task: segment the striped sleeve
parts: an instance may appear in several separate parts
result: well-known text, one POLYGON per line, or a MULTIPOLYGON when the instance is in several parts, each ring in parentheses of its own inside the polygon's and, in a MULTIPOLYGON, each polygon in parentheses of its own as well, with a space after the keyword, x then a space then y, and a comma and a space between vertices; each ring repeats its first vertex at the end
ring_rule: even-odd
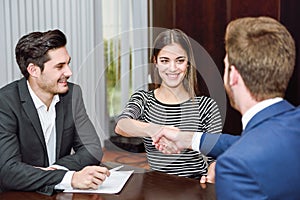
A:
POLYGON ((123 118, 127 118, 139 120, 143 114, 144 112, 144 108, 147 97, 147 93, 144 91, 141 90, 136 92, 130 97, 130 99, 123 110, 121 114, 117 117, 117 121, 118 121, 123 118))
MULTIPOLYGON (((218 106, 215 101, 212 98, 204 97, 203 96, 204 100, 199 102, 199 113, 202 113, 202 116, 200 118, 202 119, 202 123, 203 125, 204 123, 203 132, 214 133, 221 133, 222 131, 222 121, 220 112, 218 106)), ((211 157, 203 155, 202 156, 207 159, 207 162, 209 166, 215 159, 211 157)))
POLYGON ((207 97, 203 97, 204 99, 204 101, 200 101, 199 106, 199 113, 201 113, 201 115, 200 119, 202 119, 202 124, 204 124, 203 131, 203 132, 214 133, 221 133, 222 131, 222 121, 220 111, 216 102, 212 99, 207 97))

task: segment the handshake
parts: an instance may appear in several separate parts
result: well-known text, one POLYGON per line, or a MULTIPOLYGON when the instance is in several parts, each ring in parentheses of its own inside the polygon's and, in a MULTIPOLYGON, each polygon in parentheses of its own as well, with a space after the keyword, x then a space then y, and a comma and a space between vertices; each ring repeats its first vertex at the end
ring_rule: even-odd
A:
POLYGON ((194 132, 183 132, 179 129, 175 127, 169 126, 162 126, 158 131, 158 132, 151 137, 153 141, 153 145, 155 145, 156 149, 157 149, 163 153, 168 154, 180 153, 183 149, 191 148, 193 136, 194 136, 194 132))
MULTIPOLYGON (((153 144, 157 150, 161 151, 163 153, 167 154, 171 154, 180 153, 182 150, 187 149, 192 149, 192 144, 193 144, 194 132, 184 132, 179 129, 175 127, 169 126, 164 126, 160 128, 156 134, 152 135, 153 144)), ((205 183, 215 183, 215 166, 216 162, 214 162, 209 165, 207 176, 202 176, 200 180, 200 183, 203 188, 206 188, 205 183)), ((193 148, 194 150, 199 150, 199 146, 197 146, 193 148)))

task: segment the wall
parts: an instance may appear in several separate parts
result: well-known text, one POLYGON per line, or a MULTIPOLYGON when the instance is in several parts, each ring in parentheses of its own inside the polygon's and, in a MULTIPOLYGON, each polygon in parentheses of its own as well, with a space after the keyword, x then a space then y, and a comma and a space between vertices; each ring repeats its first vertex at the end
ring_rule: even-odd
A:
MULTIPOLYGON (((223 75, 223 59, 225 54, 224 47, 224 39, 225 29, 228 22, 233 19, 246 16, 258 16, 263 15, 270 16, 279 20, 286 25, 295 38, 296 44, 298 47, 300 35, 299 23, 295 23, 300 16, 300 12, 297 12, 297 7, 299 11, 300 3, 296 0, 291 0, 287 1, 281 0, 270 0, 266 1, 256 0, 200 0, 152 0, 153 8, 153 27, 178 28, 182 30, 204 47, 211 57, 218 68, 221 75, 223 75)), ((226 118, 223 131, 234 134, 240 134, 242 129, 241 126, 241 115, 231 107, 227 100, 226 118)), ((296 105, 300 105, 300 96, 299 91, 300 87, 299 62, 297 58, 295 71, 294 75, 289 85, 286 96, 287 99, 296 105)), ((298 57, 300 56, 298 52, 298 57)))

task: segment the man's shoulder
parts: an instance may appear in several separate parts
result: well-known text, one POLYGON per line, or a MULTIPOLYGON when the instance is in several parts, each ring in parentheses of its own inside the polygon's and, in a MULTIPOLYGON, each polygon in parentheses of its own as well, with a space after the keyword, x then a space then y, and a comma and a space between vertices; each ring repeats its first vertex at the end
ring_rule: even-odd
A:
POLYGON ((1 91, 3 92, 4 91, 10 90, 16 88, 18 86, 18 82, 21 80, 17 80, 13 81, 1 87, 0 90, 1 91))
POLYGON ((291 118, 297 120, 299 120, 300 118, 300 106, 296 107, 294 107, 290 110, 286 112, 281 115, 279 115, 276 117, 282 120, 291 120, 286 118, 291 118))
POLYGON ((271 107, 279 112, 274 114, 274 118, 277 119, 283 120, 287 118, 288 117, 295 118, 295 119, 300 116, 300 106, 296 107, 292 104, 286 100, 284 100, 280 102, 272 105, 271 107))
POLYGON ((69 89, 66 93, 62 94, 60 94, 60 97, 67 97, 71 95, 71 96, 75 94, 81 93, 81 87, 79 85, 72 82, 68 82, 68 85, 69 89))
POLYGON ((286 146, 288 143, 288 146, 295 146, 295 147, 300 145, 300 129, 298 128, 300 123, 300 107, 298 107, 281 114, 268 119, 257 126, 244 132, 238 141, 233 144, 228 150, 225 155, 235 156, 239 157, 240 156, 249 159, 253 154, 258 155, 265 155, 265 156, 269 153, 268 149, 273 149, 273 155, 275 152, 279 154, 284 149, 286 151, 290 151, 290 148, 286 146))
POLYGON ((269 118, 261 123, 257 128, 265 130, 266 133, 283 133, 287 135, 290 133, 295 132, 295 131, 300 133, 300 129, 298 129, 300 122, 300 106, 298 107, 292 107, 284 112, 280 113, 279 114, 269 118))
POLYGON ((5 85, 1 88, 0 89, 0 96, 5 96, 16 95, 14 94, 18 93, 19 83, 22 79, 18 80, 16 80, 5 85))
POLYGON ((80 89, 80 86, 79 85, 72 82, 68 82, 68 87, 72 89, 74 87, 79 87, 80 89))

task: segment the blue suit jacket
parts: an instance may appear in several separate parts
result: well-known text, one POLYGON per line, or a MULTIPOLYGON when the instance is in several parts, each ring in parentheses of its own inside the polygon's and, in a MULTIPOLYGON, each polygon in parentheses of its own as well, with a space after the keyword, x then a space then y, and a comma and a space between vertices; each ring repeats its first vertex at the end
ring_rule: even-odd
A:
MULTIPOLYGON (((61 170, 45 171, 35 167, 48 167, 49 164, 44 136, 37 112, 27 87, 26 80, 23 78, 0 89, 0 192, 10 190, 36 191, 42 193, 50 195, 54 192, 54 188, 63 178, 67 171, 61 170)), ((97 134, 86 112, 82 97, 81 88, 77 85, 68 82, 69 90, 66 94, 59 95, 60 100, 56 105, 56 160, 55 164, 67 167, 68 169, 77 171, 88 165, 98 165, 102 157, 101 145, 97 134), (76 152, 71 155, 71 148, 76 152)))
POLYGON ((208 154, 216 157, 220 155, 217 159, 216 172, 216 192, 218 199, 292 199, 300 199, 300 108, 296 108, 284 100, 268 107, 258 113, 251 119, 240 137, 224 134, 218 138, 212 134, 206 134, 202 141, 200 150, 208 154))

